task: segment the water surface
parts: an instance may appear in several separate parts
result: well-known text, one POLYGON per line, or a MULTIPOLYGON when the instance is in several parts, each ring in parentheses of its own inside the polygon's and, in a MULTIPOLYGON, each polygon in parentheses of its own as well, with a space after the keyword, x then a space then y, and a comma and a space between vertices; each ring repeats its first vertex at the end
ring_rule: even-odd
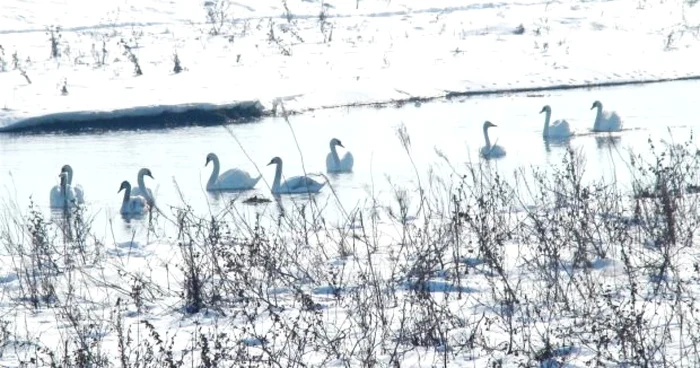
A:
POLYGON ((685 141, 698 122, 693 111, 700 101, 697 82, 677 82, 628 87, 557 92, 533 95, 524 94, 442 101, 400 107, 339 109, 319 111, 291 117, 291 127, 281 118, 267 118, 259 122, 221 127, 189 127, 164 130, 116 131, 98 133, 30 135, 0 135, 0 199, 16 203, 26 211, 30 196, 48 213, 49 191, 57 182, 61 165, 68 163, 75 169, 74 183, 84 186, 89 213, 95 217, 97 232, 110 233, 113 229, 117 237, 131 236, 131 225, 127 225, 118 213, 122 195, 117 193, 122 179, 136 185, 136 173, 142 167, 150 168, 156 180, 145 180, 156 193, 158 205, 166 213, 172 213, 170 206, 182 207, 186 202, 198 213, 216 212, 226 201, 239 195, 245 198, 255 194, 269 197, 268 183, 272 183, 274 166, 266 166, 272 157, 279 156, 284 160, 284 174, 324 173, 329 139, 337 136, 355 157, 355 173, 328 176, 334 192, 327 186, 317 198, 322 203, 339 201, 346 210, 369 203, 372 196, 390 201, 393 184, 412 189, 417 188, 416 169, 424 179, 430 166, 445 178, 452 171, 435 152, 437 147, 459 171, 469 162, 478 161, 478 150, 483 144, 482 123, 488 119, 499 126, 491 130, 491 139, 506 148, 507 157, 490 162, 491 167, 507 175, 520 168, 543 167, 559 163, 568 145, 581 151, 587 157, 586 177, 629 182, 629 172, 625 163, 629 149, 646 153, 648 138, 685 141), (601 100, 606 109, 614 109, 623 117, 626 131, 613 135, 601 134, 576 137, 565 144, 545 144, 541 136, 544 114, 538 114, 544 104, 552 105, 553 119, 566 118, 576 131, 585 132, 592 127, 595 112, 589 108, 595 99, 601 100), (254 192, 209 196, 204 189, 212 167, 204 167, 206 154, 213 151, 219 156, 223 170, 236 166, 264 176, 254 192), (397 126, 404 124, 410 137, 411 162, 397 134, 397 126))

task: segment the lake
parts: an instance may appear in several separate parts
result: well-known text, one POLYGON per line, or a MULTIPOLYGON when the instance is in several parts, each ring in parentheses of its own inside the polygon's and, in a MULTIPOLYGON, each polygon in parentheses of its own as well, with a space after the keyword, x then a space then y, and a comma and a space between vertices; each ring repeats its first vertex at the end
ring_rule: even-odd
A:
MULTIPOLYGON (((393 183, 411 190, 417 188, 415 166, 424 180, 431 165, 440 176, 452 172, 435 152, 436 147, 445 154, 456 169, 463 169, 466 163, 478 161, 478 149, 485 144, 481 128, 485 119, 499 126, 490 130, 491 139, 504 147, 508 153, 504 158, 490 161, 489 165, 510 177, 518 168, 543 167, 560 163, 567 144, 544 144, 541 134, 545 114, 538 114, 544 104, 552 105, 552 120, 566 118, 577 132, 586 132, 592 127, 595 113, 590 107, 594 100, 602 101, 604 108, 616 111, 622 116, 626 130, 611 136, 605 133, 575 137, 568 144, 586 156, 586 178, 629 181, 629 172, 625 163, 629 148, 640 153, 648 152, 648 138, 685 141, 698 122, 694 110, 700 100, 696 90, 698 83, 692 81, 585 90, 560 91, 548 93, 464 98, 385 108, 346 108, 317 111, 289 117, 297 142, 284 118, 266 118, 258 122, 216 127, 189 127, 164 130, 110 131, 95 133, 0 135, 0 195, 5 202, 15 202, 26 212, 30 196, 49 213, 49 191, 57 183, 61 165, 70 164, 74 170, 74 183, 83 185, 88 211, 94 218, 97 233, 109 234, 111 221, 116 237, 131 236, 136 222, 127 223, 118 215, 123 193, 117 193, 122 180, 129 180, 135 187, 137 171, 142 167, 150 168, 156 180, 146 179, 146 185, 154 190, 159 207, 167 214, 172 214, 169 206, 181 207, 185 201, 198 213, 216 212, 226 201, 240 195, 245 198, 255 194, 271 197, 268 189, 274 176, 274 166, 266 166, 273 156, 284 159, 284 176, 300 175, 305 167, 307 173, 324 173, 329 140, 334 137, 339 138, 355 158, 354 174, 328 175, 334 191, 326 186, 317 197, 321 203, 328 202, 329 212, 336 209, 334 193, 346 211, 369 203, 372 196, 390 202, 393 183), (204 167, 208 152, 217 153, 223 170, 238 166, 255 174, 258 168, 263 176, 255 191, 240 194, 208 195, 204 189, 213 166, 204 167), (413 164, 406 153, 396 132, 401 123, 405 125, 410 138, 413 164), (245 151, 237 144, 234 135, 245 151)), ((253 211, 274 210, 274 206, 241 206, 253 211)), ((305 196, 297 197, 298 202, 307 200, 305 196)))

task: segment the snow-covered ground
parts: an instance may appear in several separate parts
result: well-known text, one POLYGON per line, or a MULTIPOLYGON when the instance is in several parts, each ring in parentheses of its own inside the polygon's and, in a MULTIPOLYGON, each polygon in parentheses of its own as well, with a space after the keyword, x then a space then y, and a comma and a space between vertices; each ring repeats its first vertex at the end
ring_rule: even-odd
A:
MULTIPOLYGON (((67 224, 60 216, 46 219, 39 207, 19 208, 4 196, 0 205, 0 365, 16 367, 166 367, 270 366, 275 367, 576 366, 697 366, 700 362, 700 320, 697 313, 699 203, 696 196, 700 165, 695 146, 671 150, 654 140, 657 161, 630 160, 634 178, 642 179, 641 188, 657 188, 656 197, 636 198, 613 182, 581 181, 582 171, 566 157, 556 158, 550 172, 519 171, 512 188, 489 163, 470 171, 442 160, 452 174, 392 183, 391 195, 375 198, 372 185, 358 209, 338 208, 338 202, 288 201, 281 217, 275 203, 259 205, 260 219, 235 203, 220 212, 203 214, 167 207, 149 223, 108 221, 107 229, 89 229, 91 213, 76 212, 67 224), (130 239, 114 236, 111 226, 123 226, 135 234, 130 239), (347 217, 330 220, 323 211, 331 209, 347 217)), ((451 92, 507 90, 694 76, 699 49, 691 31, 700 20, 696 9, 679 2, 610 1, 493 3, 455 0, 263 1, 231 2, 218 35, 211 34, 204 3, 161 0, 7 1, 0 6, 0 104, 0 129, 9 130, 63 120, 87 122, 125 116, 189 113, 198 109, 241 113, 237 106, 248 106, 251 116, 273 108, 278 98, 294 111, 440 95, 451 92), (50 26, 61 26, 55 57, 51 57, 50 26), (173 73, 175 53, 184 70, 173 73), (143 75, 135 76, 136 59, 143 75)))
POLYGON ((328 106, 368 103, 415 97, 441 96, 451 92, 504 91, 523 88, 580 85, 695 76, 700 49, 691 31, 700 21, 699 10, 680 1, 654 2, 635 0, 561 2, 528 0, 503 2, 446 0, 434 1, 399 0, 319 1, 302 0, 210 1, 209 8, 219 9, 216 26, 208 22, 203 1, 129 0, 82 1, 76 0, 33 1, 7 0, 0 10, 0 129, 9 129, 61 120, 95 120, 122 115, 157 115, 164 111, 185 111, 202 103, 231 107, 241 101, 260 101, 267 110, 274 107, 273 101, 281 97, 288 109, 300 111, 328 106), (54 50, 47 31, 50 27, 59 27, 54 50), (127 47, 129 47, 143 74, 137 77, 127 47), (175 53, 184 71, 173 73, 175 53))

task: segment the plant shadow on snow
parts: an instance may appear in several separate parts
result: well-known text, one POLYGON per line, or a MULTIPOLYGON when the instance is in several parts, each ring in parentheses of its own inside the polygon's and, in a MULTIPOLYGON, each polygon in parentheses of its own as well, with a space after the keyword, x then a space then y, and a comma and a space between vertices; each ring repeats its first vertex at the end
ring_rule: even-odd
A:
MULTIPOLYGON (((83 206, 46 219, 33 203, 22 217, 5 210, 0 236, 4 272, 2 306, 18 315, 0 320, 1 358, 22 366, 101 367, 339 366, 394 367, 425 361, 445 366, 468 363, 478 366, 698 365, 700 322, 697 312, 698 253, 694 241, 700 225, 696 188, 700 172, 700 156, 691 139, 682 145, 657 145, 649 140, 651 157, 630 153, 630 169, 635 179, 631 192, 611 183, 582 180, 583 156, 569 148, 558 165, 545 169, 523 169, 505 177, 487 160, 457 168, 442 154, 438 154, 454 174, 443 177, 431 174, 414 189, 394 183, 390 197, 368 197, 365 204, 351 210, 340 208, 345 220, 332 224, 323 214, 337 202, 322 203, 317 195, 286 202, 283 211, 272 210, 279 203, 261 204, 262 210, 246 217, 239 201, 232 201, 223 211, 199 214, 186 205, 155 213, 148 225, 148 239, 100 240, 95 236, 83 206), (37 333, 37 325, 53 324, 52 333, 37 333)), ((398 132, 408 158, 412 160, 409 133, 402 127, 398 132)))

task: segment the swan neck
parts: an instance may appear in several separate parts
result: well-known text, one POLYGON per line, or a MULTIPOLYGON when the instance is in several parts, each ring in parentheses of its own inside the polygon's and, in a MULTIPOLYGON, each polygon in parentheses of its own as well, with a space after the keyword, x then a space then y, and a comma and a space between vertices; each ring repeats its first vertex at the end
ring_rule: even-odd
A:
POLYGON ((66 183, 70 185, 71 184, 72 184, 73 173, 73 169, 70 167, 68 167, 66 171, 67 174, 66 183))
POLYGON ((602 106, 600 105, 598 105, 596 109, 596 116, 594 126, 594 130, 598 129, 600 126, 602 118, 602 106))
POLYGON ((491 145, 488 133, 488 127, 486 126, 484 126, 483 130, 485 142, 485 145, 487 149, 490 149, 491 145))
POLYGON ((145 192, 144 174, 145 173, 140 172, 137 178, 137 183, 140 188, 145 192))
POLYGON ((124 191, 123 204, 127 204, 129 200, 131 192, 131 188, 130 186, 126 186, 124 191))
POLYGON ((280 187, 281 178, 282 168, 282 164, 283 163, 279 162, 276 167, 275 175, 273 183, 273 190, 280 187))
POLYGON ((336 149, 336 145, 334 144, 330 144, 330 148, 332 157, 335 164, 338 166, 340 165, 340 160, 336 149))
POLYGON ((219 175, 220 169, 220 164, 218 158, 219 157, 214 157, 212 161, 213 163, 213 168, 208 184, 210 186, 214 185, 219 175))
POLYGON ((548 135, 550 124, 551 114, 551 110, 546 110, 545 113, 546 114, 545 117, 544 129, 543 131, 545 136, 548 135))

